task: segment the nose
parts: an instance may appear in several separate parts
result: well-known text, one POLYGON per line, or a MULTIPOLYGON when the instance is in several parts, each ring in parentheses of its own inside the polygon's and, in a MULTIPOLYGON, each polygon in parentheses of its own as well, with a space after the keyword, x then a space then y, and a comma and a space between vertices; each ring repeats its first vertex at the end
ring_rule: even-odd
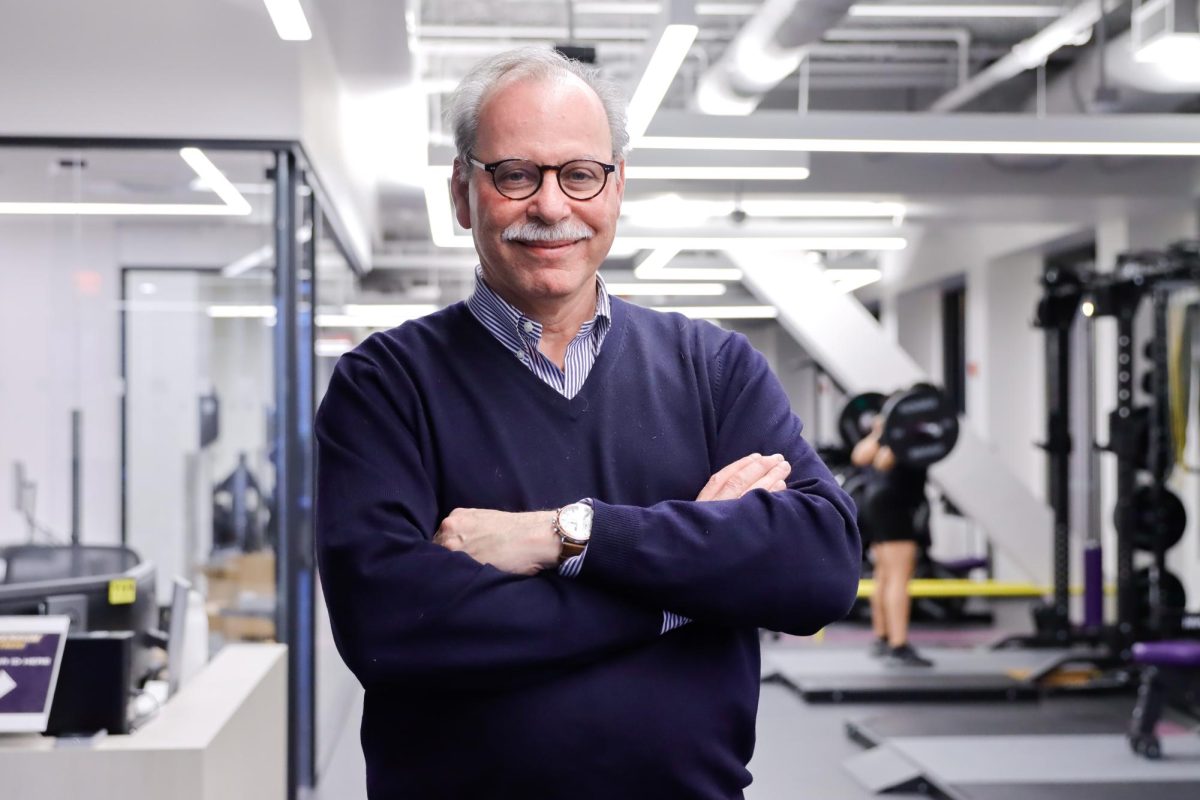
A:
POLYGON ((546 174, 538 191, 532 198, 527 210, 528 215, 532 218, 547 224, 555 224, 569 217, 571 213, 570 200, 563 192, 554 174, 546 174))

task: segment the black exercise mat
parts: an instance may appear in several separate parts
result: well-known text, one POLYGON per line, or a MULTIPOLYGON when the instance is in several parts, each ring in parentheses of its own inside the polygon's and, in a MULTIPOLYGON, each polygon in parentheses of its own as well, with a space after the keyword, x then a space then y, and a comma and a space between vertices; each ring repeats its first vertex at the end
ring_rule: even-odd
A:
POLYGON ((940 675, 911 669, 879 675, 814 676, 805 678, 798 684, 788 677, 788 682, 807 702, 892 702, 949 700, 970 701, 1035 701, 1039 695, 1037 687, 1004 675, 940 675))
POLYGON ((1200 781, 1189 782, 1065 783, 952 785, 948 794, 954 800, 1148 800, 1195 800, 1200 797, 1200 781))
POLYGON ((928 736, 1033 735, 1054 735, 1123 733, 1128 727, 1135 698, 1131 695, 1126 697, 1115 697, 1047 700, 1037 704, 1004 705, 940 706, 923 709, 920 714, 904 713, 885 713, 847 721, 846 730, 851 738, 867 746, 874 746, 890 738, 928 736))

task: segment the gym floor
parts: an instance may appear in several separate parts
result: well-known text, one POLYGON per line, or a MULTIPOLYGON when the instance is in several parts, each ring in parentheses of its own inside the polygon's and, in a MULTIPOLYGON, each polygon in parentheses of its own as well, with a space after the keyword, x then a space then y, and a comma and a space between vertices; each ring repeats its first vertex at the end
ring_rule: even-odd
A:
MULTIPOLYGON (((758 719, 757 749, 749 768, 755 779, 746 792, 746 800, 868 800, 879 797, 858 783, 842 764, 865 750, 846 735, 846 722, 879 716, 909 714, 948 704, 880 703, 806 703, 793 689, 779 682, 766 682, 762 687, 758 719)), ((331 759, 325 766, 319 788, 307 800, 365 800, 363 759, 358 739, 358 722, 361 716, 361 692, 331 759)), ((1009 716, 1016 706, 1028 707, 1031 733, 1043 720, 1054 718, 1056 709, 1077 710, 1081 703, 1096 703, 1123 716, 1125 707, 1132 711, 1134 700, 1132 694, 1095 700, 1053 699, 1037 704, 993 702, 953 703, 954 709, 983 718, 991 713, 1009 716)), ((763 640, 764 661, 781 652, 791 657, 808 650, 863 648, 870 642, 870 631, 860 626, 848 624, 831 627, 821 641, 788 638, 763 640)), ((993 627, 944 631, 924 629, 913 631, 912 639, 919 648, 943 645, 973 646, 995 640, 999 634, 993 627)), ((887 797, 897 800, 929 797, 919 793, 889 792, 887 797)), ((1173 724, 1195 730, 1195 722, 1177 719, 1173 724)), ((1131 796, 1144 800, 1142 791, 1131 796)))

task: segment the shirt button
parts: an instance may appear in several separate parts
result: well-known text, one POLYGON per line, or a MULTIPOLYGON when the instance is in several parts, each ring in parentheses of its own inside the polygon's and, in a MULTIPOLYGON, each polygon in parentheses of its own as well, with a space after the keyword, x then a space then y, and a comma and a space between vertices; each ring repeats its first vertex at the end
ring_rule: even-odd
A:
POLYGON ((532 332, 534 328, 534 322, 527 320, 523 324, 524 330, 527 334, 532 332))

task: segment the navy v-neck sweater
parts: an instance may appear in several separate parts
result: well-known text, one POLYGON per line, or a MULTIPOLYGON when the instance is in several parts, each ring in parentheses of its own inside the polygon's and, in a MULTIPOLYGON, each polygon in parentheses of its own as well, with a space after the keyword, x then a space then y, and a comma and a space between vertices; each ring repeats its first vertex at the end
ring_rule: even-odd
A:
POLYGON ((743 336, 672 314, 657 313, 613 299, 611 329, 583 389, 569 401, 537 378, 478 323, 461 303, 371 338, 340 360, 317 417, 318 461, 317 548, 323 586, 338 650, 366 689, 362 735, 371 798, 573 798, 738 798, 749 781, 760 675, 757 628, 809 634, 844 615, 854 600, 861 551, 851 503, 805 441, 777 378, 743 336), (440 522, 457 506, 518 511, 552 509, 583 498, 594 498, 593 534, 580 576, 513 576, 431 543, 440 522), (754 491, 736 500, 697 503, 694 499, 713 472, 751 452, 784 453, 793 468, 784 492, 754 491), (661 635, 663 609, 682 614, 694 622, 661 635))

